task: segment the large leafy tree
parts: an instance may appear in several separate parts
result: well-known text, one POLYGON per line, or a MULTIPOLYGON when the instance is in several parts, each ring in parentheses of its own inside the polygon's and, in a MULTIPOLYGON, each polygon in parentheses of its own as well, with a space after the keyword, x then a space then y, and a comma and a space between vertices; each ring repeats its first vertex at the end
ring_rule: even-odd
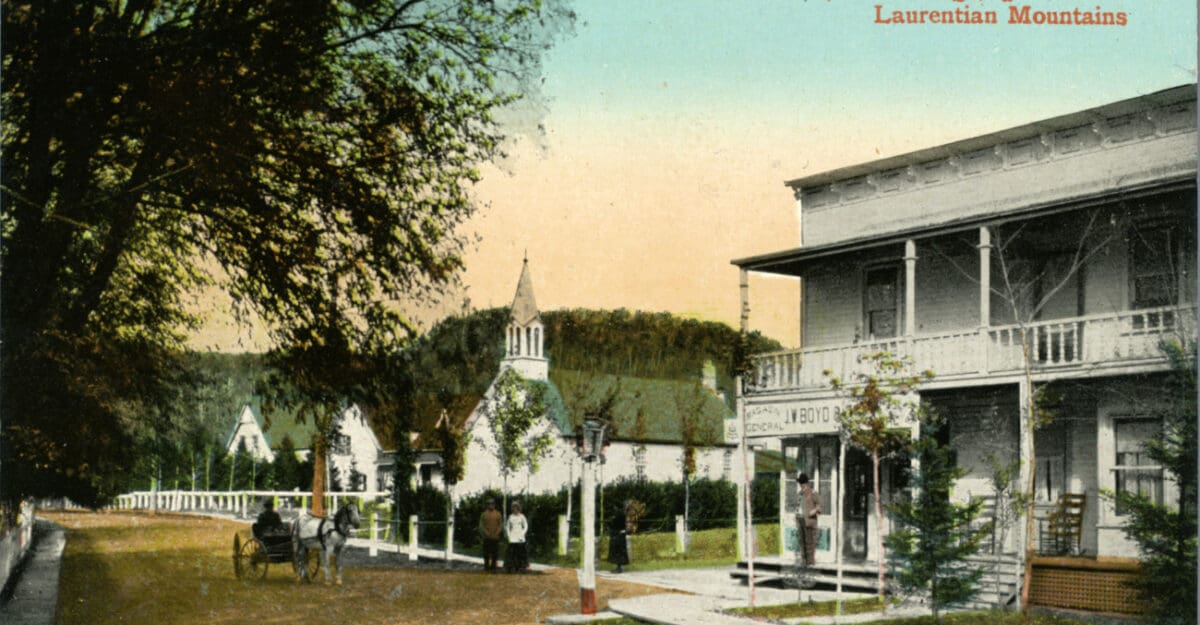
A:
MULTIPOLYGON (((332 337, 338 356, 393 348, 414 331, 397 304, 421 298, 451 282, 461 265, 459 226, 474 210, 470 187, 480 177, 476 166, 499 155, 503 136, 492 115, 536 83, 542 52, 572 16, 547 0, 353 0, 342 2, 295 2, 291 0, 139 0, 92 3, 3 1, 2 216, 3 310, 4 499, 55 490, 93 501, 113 492, 127 461, 113 452, 141 442, 139 430, 156 432, 153 417, 169 418, 180 372, 172 357, 197 315, 188 302, 200 287, 217 287, 232 296, 236 312, 261 318, 287 353, 318 353, 332 337)), ((294 395, 327 403, 327 384, 294 395)))

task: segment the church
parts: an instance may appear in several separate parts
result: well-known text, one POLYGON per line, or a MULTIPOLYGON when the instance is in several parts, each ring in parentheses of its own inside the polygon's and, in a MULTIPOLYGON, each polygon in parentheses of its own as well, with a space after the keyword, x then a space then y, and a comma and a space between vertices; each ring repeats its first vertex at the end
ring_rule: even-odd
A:
MULTIPOLYGON (((547 355, 546 329, 537 306, 529 260, 524 259, 505 333, 505 349, 499 373, 469 415, 454 420, 467 439, 465 473, 454 490, 463 495, 507 487, 509 493, 552 493, 576 483, 584 466, 574 447, 575 435, 587 411, 594 410, 600 396, 610 392, 608 445, 604 463, 595 465, 600 483, 626 479, 677 481, 682 479, 685 448, 680 415, 687 410, 689 418, 704 425, 704 435, 694 439, 695 467, 691 478, 732 479, 733 446, 724 441, 725 424, 734 417, 731 408, 716 388, 715 374, 710 366, 693 381, 661 380, 571 371, 554 371, 547 355), (544 437, 551 441, 536 470, 526 466, 504 476, 496 452, 496 439, 491 422, 497 400, 497 381, 515 372, 528 384, 541 387, 547 410, 526 433, 526 443, 544 437)), ((443 487, 440 456, 434 444, 420 445, 416 481, 438 488, 443 487)))

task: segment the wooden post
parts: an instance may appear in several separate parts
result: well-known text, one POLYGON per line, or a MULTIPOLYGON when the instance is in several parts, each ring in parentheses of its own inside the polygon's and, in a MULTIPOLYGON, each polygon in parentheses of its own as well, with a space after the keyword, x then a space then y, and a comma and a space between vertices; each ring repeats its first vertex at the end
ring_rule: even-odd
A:
POLYGON ((687 543, 686 530, 684 522, 684 517, 681 515, 676 515, 675 520, 676 546, 677 553, 687 553, 687 543))
POLYGON ((566 515, 559 515, 558 520, 558 555, 567 555, 569 548, 569 517, 566 515))
POLYGON ((411 515, 409 518, 409 562, 417 562, 419 558, 418 530, 419 524, 418 515, 411 515))
POLYGON ((376 541, 377 539, 376 511, 372 508, 368 513, 367 518, 369 526, 369 543, 368 552, 370 557, 376 557, 378 552, 376 541))
POLYGON ((991 290, 990 281, 990 262, 992 246, 990 232, 987 226, 979 228, 979 282, 980 286, 979 295, 979 340, 977 357, 979 358, 979 373, 984 374, 988 372, 990 367, 989 362, 990 343, 988 335, 991 314, 990 309, 991 290))
POLYGON ((904 336, 909 337, 915 336, 915 277, 917 256, 915 242, 912 238, 905 241, 905 325, 904 336))

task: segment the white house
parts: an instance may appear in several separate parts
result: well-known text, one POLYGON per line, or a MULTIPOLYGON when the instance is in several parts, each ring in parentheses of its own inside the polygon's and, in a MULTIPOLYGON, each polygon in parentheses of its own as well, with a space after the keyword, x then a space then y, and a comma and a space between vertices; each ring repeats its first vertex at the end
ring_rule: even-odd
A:
POLYGON ((263 431, 256 414, 249 403, 243 405, 235 421, 234 426, 227 440, 226 446, 227 454, 235 455, 242 448, 258 461, 274 462, 275 455, 263 431))
MULTIPOLYGON (((335 420, 327 461, 332 475, 336 475, 343 489, 359 491, 376 489, 381 486, 380 464, 383 454, 378 438, 372 429, 366 414, 355 404, 343 408, 335 420), (351 476, 357 481, 351 484, 351 476)), ((290 437, 299 460, 310 457, 313 428, 312 423, 297 424, 290 414, 282 414, 267 424, 261 414, 260 400, 253 399, 242 406, 226 444, 227 453, 234 454, 241 445, 258 460, 273 462, 285 436, 290 437)))
MULTIPOLYGON (((1101 491, 1129 489, 1168 504, 1176 500, 1175 483, 1143 453, 1145 440, 1162 426, 1146 408, 1156 401, 1168 364, 1158 347, 1162 338, 1195 338, 1197 133, 1196 86, 1192 84, 918 151, 789 181, 804 228, 797 247, 733 261, 742 271, 743 310, 750 310, 746 277, 751 272, 796 277, 801 282, 801 348, 756 357, 742 406, 746 440, 778 451, 812 476, 824 501, 817 561, 849 560, 877 559, 869 459, 840 443, 833 413, 847 401, 830 389, 825 370, 847 379, 864 368, 859 356, 884 351, 912 358, 918 370, 931 369, 937 376, 919 394, 949 419, 943 435, 970 474, 957 483, 956 498, 991 496, 988 458, 1021 462, 1022 484, 1036 466, 1039 544, 1047 516, 1066 493, 1084 496, 1082 535, 1069 554, 1089 560, 1091 569, 1054 561, 1097 597, 1122 597, 1119 584, 1094 572, 1139 552, 1122 530, 1126 518, 1101 491), (1039 388, 1062 397, 1054 422, 1035 431, 1035 455, 1024 442, 1031 426, 1022 408, 1039 388), (1031 338, 1027 357, 1021 349, 1022 330, 1031 338), (1023 288, 1015 297, 1005 295, 1010 285, 1023 288)), ((908 462, 888 462, 881 478, 884 499, 909 496, 908 462)), ((795 545, 795 481, 784 480, 781 495, 784 543, 795 545)), ((1037 601, 1067 601, 1073 591, 1064 587, 1037 601)), ((1001 551, 1019 551, 1021 524, 1001 551)), ((1034 564, 1035 579, 1048 579, 1050 565, 1034 564)), ((1073 607, 1096 607, 1081 598, 1073 607)))

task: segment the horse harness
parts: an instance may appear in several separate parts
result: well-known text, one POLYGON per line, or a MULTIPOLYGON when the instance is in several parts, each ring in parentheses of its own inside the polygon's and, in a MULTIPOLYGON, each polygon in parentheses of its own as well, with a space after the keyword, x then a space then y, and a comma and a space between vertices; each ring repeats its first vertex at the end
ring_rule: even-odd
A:
POLYGON ((338 511, 332 523, 333 527, 329 532, 325 531, 325 525, 331 521, 326 517, 322 517, 318 526, 317 534, 322 550, 326 549, 326 538, 336 532, 345 538, 349 538, 350 534, 342 529, 343 524, 346 523, 345 514, 345 508, 338 511))

